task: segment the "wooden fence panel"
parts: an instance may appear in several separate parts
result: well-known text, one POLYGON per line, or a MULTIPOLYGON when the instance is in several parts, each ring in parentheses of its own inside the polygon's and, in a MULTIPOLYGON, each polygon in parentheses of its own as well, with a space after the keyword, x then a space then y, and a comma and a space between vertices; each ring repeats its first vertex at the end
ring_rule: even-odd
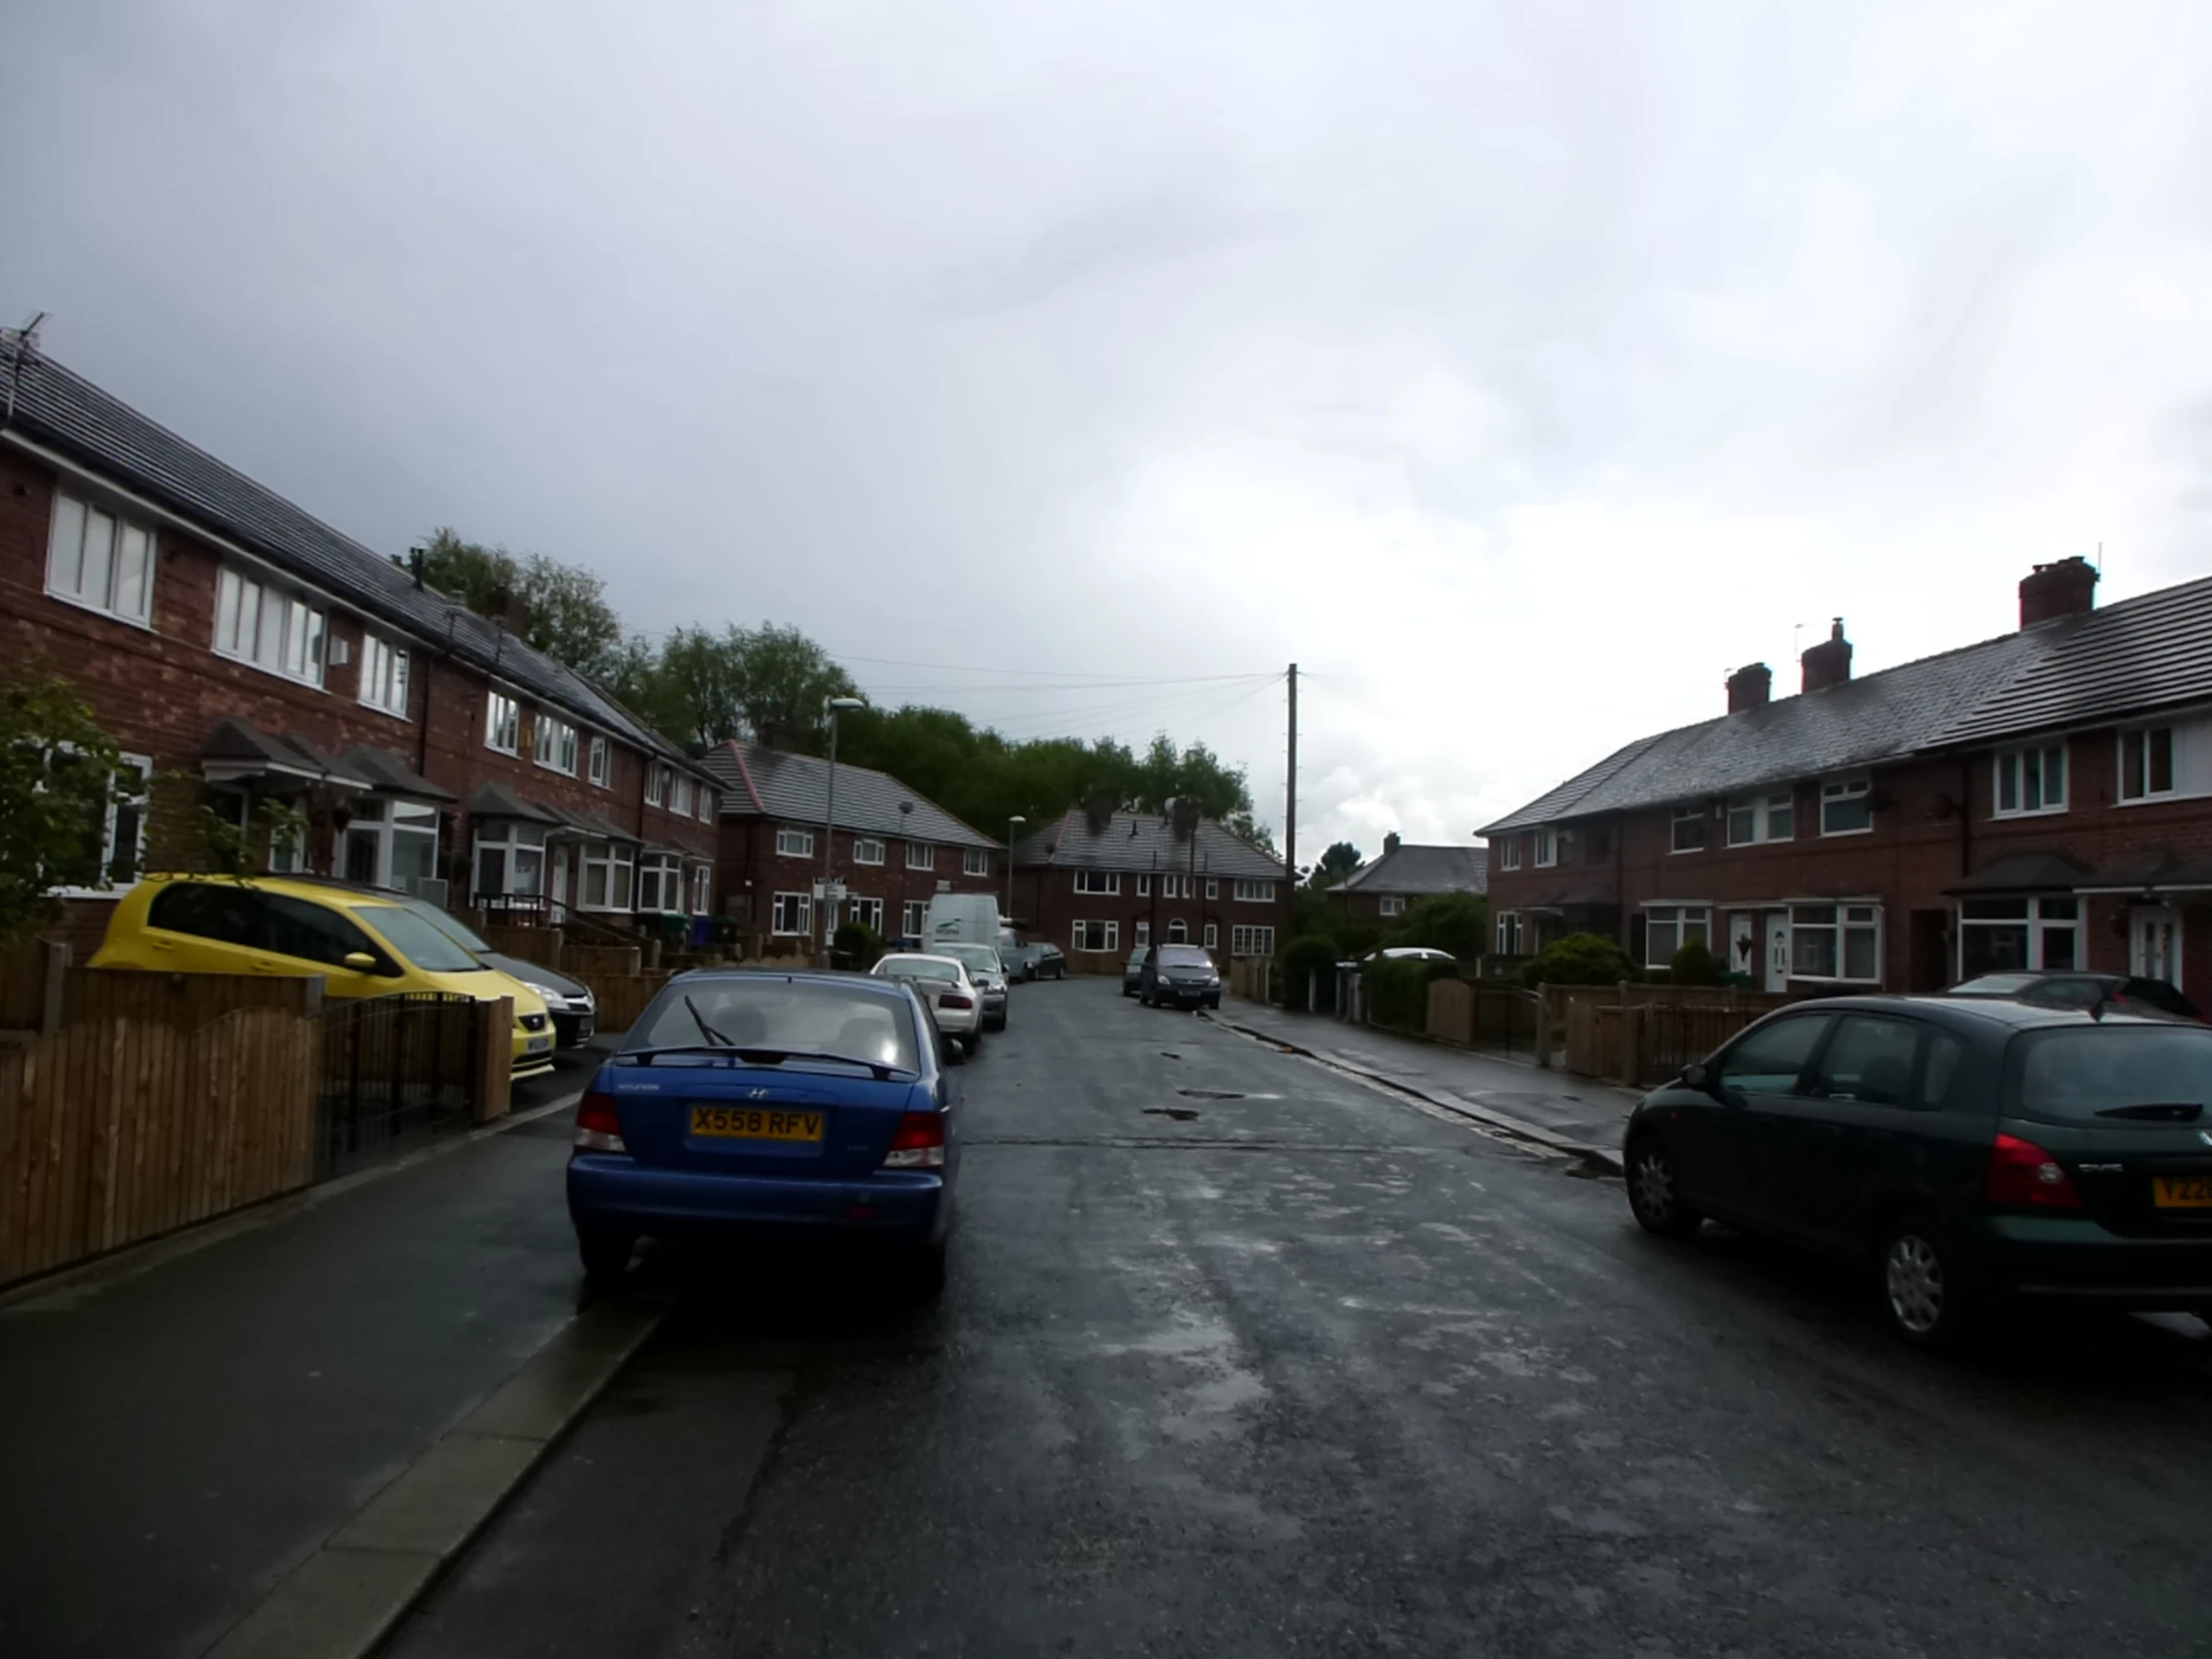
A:
POLYGON ((64 990, 65 1023, 71 1025, 117 1019, 162 1021, 187 1030, 198 1029, 244 1008, 272 1008, 297 1016, 313 1012, 320 1004, 320 980, 315 976, 205 974, 79 969, 69 971, 64 990))
POLYGON ((668 981, 669 976, 660 974, 643 975, 600 973, 579 976, 592 990, 598 1006, 597 1029, 606 1032, 627 1031, 668 981))

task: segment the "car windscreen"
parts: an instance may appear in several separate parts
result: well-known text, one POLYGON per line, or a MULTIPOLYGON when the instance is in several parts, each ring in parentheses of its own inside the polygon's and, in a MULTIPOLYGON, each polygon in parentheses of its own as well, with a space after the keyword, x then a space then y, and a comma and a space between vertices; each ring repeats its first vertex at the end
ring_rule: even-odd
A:
POLYGON ((424 900, 410 900, 405 907, 451 937, 465 949, 479 955, 493 949, 490 944, 460 919, 424 900))
POLYGON ((885 958, 876 965, 879 975, 945 981, 956 981, 960 975, 952 963, 921 958, 885 958))
POLYGON ((354 911, 358 918, 374 929, 418 970, 428 972, 484 972, 484 965, 448 933, 402 904, 361 906, 354 911))
POLYGON ((2024 1033, 2016 1072, 2017 1108, 2022 1115, 2056 1123, 2123 1126, 2171 1124, 2175 1118, 2124 1111, 2128 1108, 2197 1106, 2212 1123, 2212 1029, 2194 1026, 2123 1023, 2024 1033))
POLYGON ((1161 965, 1170 967, 1174 966, 1212 968, 1212 960, 1201 947, 1168 945, 1161 947, 1158 958, 1161 965))
POLYGON ((970 968, 978 968, 993 972, 1001 971, 1001 964, 997 952, 989 946, 974 945, 943 946, 943 953, 955 957, 970 968))
POLYGON ((624 1038, 621 1053, 653 1048, 715 1046, 803 1051, 918 1071, 914 1026, 904 996, 829 983, 767 978, 675 981, 624 1038))

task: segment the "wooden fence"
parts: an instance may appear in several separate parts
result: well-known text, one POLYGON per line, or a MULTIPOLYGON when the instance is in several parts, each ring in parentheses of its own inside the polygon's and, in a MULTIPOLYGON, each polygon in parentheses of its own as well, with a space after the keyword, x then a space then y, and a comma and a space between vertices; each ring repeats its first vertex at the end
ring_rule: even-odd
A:
POLYGON ((1624 1006, 1591 1001, 1571 1002, 1565 1020, 1565 1070, 1637 1087, 1659 1083, 1678 1075, 1685 1065, 1703 1058, 1767 1012, 1766 1008, 1678 1002, 1624 1006))
POLYGON ((1534 1052, 1539 1024, 1540 1000, 1536 993, 1509 981, 1441 979, 1429 983, 1425 1032, 1430 1038, 1460 1046, 1501 1048, 1509 1051, 1534 1052))

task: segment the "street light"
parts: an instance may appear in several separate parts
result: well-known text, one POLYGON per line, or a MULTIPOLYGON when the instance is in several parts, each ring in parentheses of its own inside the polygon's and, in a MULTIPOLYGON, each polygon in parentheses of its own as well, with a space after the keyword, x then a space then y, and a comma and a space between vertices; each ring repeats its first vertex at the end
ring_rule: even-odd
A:
POLYGON ((843 711, 862 709, 866 706, 861 699, 849 697, 837 697, 827 700, 830 733, 829 763, 823 860, 824 943, 826 952, 832 945, 834 929, 834 906, 830 896, 833 865, 833 835, 838 716, 843 711))
POLYGON ((1008 821, 1005 915, 1009 920, 1012 916, 1013 908, 1014 830, 1027 823, 1023 815, 1011 815, 1008 821))

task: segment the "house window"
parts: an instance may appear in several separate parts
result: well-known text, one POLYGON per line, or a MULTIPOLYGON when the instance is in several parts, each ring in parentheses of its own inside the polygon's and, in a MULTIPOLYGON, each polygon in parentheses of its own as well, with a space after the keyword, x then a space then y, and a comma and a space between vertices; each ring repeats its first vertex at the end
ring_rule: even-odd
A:
POLYGON ((883 900, 878 897, 847 896, 846 902, 845 920, 862 924, 872 933, 880 935, 882 926, 883 900))
POLYGON ((813 830, 807 830, 786 828, 778 830, 777 842, 778 855, 798 857, 813 857, 815 848, 815 838, 813 830))
POLYGON ((1204 924, 1202 942, 1203 947, 1209 950, 1217 949, 1219 945, 1219 928, 1217 923, 1209 922, 1204 924))
POLYGON ((933 870, 934 860, 934 848, 932 844, 909 841, 906 847, 906 867, 911 870, 926 871, 933 870))
POLYGON ((1868 778, 1829 781, 1822 785, 1821 834, 1830 835, 1864 832, 1872 830, 1871 784, 1868 778))
POLYGON ((666 803, 671 773, 666 766, 648 764, 647 799, 648 805, 659 807, 666 803))
POLYGON ((153 775, 153 762, 145 756, 121 755, 122 770, 135 774, 141 783, 135 790, 127 783, 108 791, 94 818, 86 820, 80 852, 68 860, 67 871, 55 870, 64 880, 54 890, 65 896, 96 896, 113 894, 135 883, 145 860, 147 783, 153 775))
POLYGON ((1994 758, 1994 814, 1999 817, 2061 812, 2066 808, 2066 750, 2060 744, 2000 752, 1994 758))
POLYGON ((544 827, 511 821, 500 821, 478 827, 475 837, 475 894, 479 903, 514 896, 537 896, 542 890, 544 827))
POLYGON ((534 761, 540 767, 573 777, 577 769, 578 733, 574 726, 546 712, 540 712, 535 722, 534 761))
MULTIPOLYGON (((1271 956, 1275 953, 1276 929, 1270 925, 1240 925, 1232 926, 1231 954, 1236 957, 1271 956)), ((1209 923, 1207 944, 1211 949, 1215 944, 1214 927, 1209 923)))
POLYGON ((1188 942, 1188 924, 1183 917, 1175 917, 1170 920, 1168 931, 1168 942, 1178 944, 1188 942))
POLYGON ((1275 899, 1276 883, 1270 880, 1240 878, 1235 881, 1234 898, 1238 901, 1271 902, 1275 899))
POLYGON ((1679 808, 1672 814, 1671 850, 1676 853, 1703 849, 1706 844, 1707 815, 1703 805, 1679 808))
POLYGON ((969 876, 989 876, 991 868, 990 854, 986 849, 971 848, 963 850, 963 874, 969 876))
POLYGON ((688 775, 675 774, 673 784, 673 797, 670 810, 678 816, 689 817, 692 812, 693 781, 688 775))
POLYGON ((602 789, 609 787, 611 776, 611 750, 608 739, 603 736, 594 735, 589 741, 588 761, 589 769, 588 777, 591 784, 602 789))
POLYGON ((906 900, 903 906, 902 937, 916 939, 921 937, 926 921, 926 900, 906 900))
POLYGON ((1557 830, 1551 829, 1542 829, 1533 833, 1533 864, 1538 867, 1554 866, 1557 862, 1558 842, 1557 830))
POLYGON ((1730 800, 1727 814, 1728 845, 1733 846, 1794 839, 1794 796, 1789 790, 1730 800))
POLYGON ((1521 837, 1517 835, 1508 835, 1499 844, 1500 868, 1506 870, 1518 870, 1521 866, 1521 837))
POLYGON ((871 865, 882 865, 885 861, 885 842, 879 838, 855 836, 853 843, 853 860, 856 864, 871 865))
POLYGON ((713 868, 709 864, 701 863, 694 866, 691 877, 691 914, 704 915, 711 913, 713 868))
POLYGON ((2122 800, 2142 800, 2171 794, 2175 791, 2174 732, 2170 726, 2122 733, 2120 740, 2120 796, 2122 800))
POLYGON ((699 807, 698 816, 702 822, 713 823, 716 814, 717 798, 715 790, 702 785, 699 792, 699 807))
POLYGON ((409 683, 409 652, 393 646, 374 634, 363 633, 357 698, 361 704, 401 718, 406 717, 409 683))
POLYGON ((1219 884, 1217 878, 1207 877, 1205 884, 1205 895, 1208 900, 1219 899, 1219 884))
POLYGON ((387 802, 371 798, 356 803, 343 833, 341 872, 346 879, 415 891, 422 882, 436 877, 438 833, 436 808, 402 801, 387 802))
POLYGON ((519 754, 520 709, 516 700, 496 691, 488 693, 486 739, 487 747, 504 754, 515 755, 519 754))
POLYGON ((1393 917, 1401 915, 1405 908, 1405 901, 1402 895, 1384 895, 1380 898, 1380 914, 1384 917, 1393 917))
POLYGON ((582 850, 578 909, 626 911, 632 908, 634 852, 628 844, 598 841, 586 843, 582 850))
POLYGON ((772 919, 772 933, 778 936, 807 936, 811 934, 812 896, 806 892, 779 892, 774 895, 772 919))
POLYGON ((1869 904, 1794 905, 1791 909, 1791 975, 1795 977, 1875 983, 1881 982, 1881 907, 1869 904))
POLYGON ((68 493, 58 493, 51 532, 47 592, 71 602, 141 625, 149 621, 156 564, 153 532, 68 493))
POLYGON ((1518 912, 1506 911, 1498 915, 1496 925, 1497 950, 1500 955, 1515 956, 1522 954, 1522 918, 1518 912))
POLYGON ((1115 920, 1076 920, 1073 925, 1073 947, 1079 951, 1110 952, 1119 949, 1119 922, 1115 920))
MULTIPOLYGON (((639 858, 636 868, 636 909, 641 912, 677 913, 683 909, 684 889, 680 858, 673 854, 648 853, 639 858)), ((589 884, 589 861, 587 857, 587 889, 589 884)))
POLYGON ((1120 890, 1120 876, 1118 872, 1107 871, 1077 870, 1074 874, 1074 891, 1079 894, 1094 894, 1117 895, 1120 890))
POLYGON ((1150 873, 1141 873, 1136 876, 1136 896, 1143 897, 1151 897, 1153 892, 1154 878, 1150 873))
POLYGON ((219 575, 214 649, 217 653, 307 684, 319 686, 323 683, 324 612, 285 592, 226 567, 219 575))
POLYGON ((2027 970, 2069 971, 2081 966, 2079 899, 2069 895, 2045 897, 1999 897, 1962 900, 1959 909, 1960 978, 1970 978, 1984 973, 2027 970))
POLYGON ((1140 919, 1133 922, 1133 946, 1139 948, 1150 945, 1150 919, 1140 919))
POLYGON ((1710 936, 1710 908, 1703 905, 1654 905, 1645 907, 1646 935, 1645 965, 1649 968, 1664 968, 1670 965, 1676 952, 1692 939, 1706 943, 1710 936))

